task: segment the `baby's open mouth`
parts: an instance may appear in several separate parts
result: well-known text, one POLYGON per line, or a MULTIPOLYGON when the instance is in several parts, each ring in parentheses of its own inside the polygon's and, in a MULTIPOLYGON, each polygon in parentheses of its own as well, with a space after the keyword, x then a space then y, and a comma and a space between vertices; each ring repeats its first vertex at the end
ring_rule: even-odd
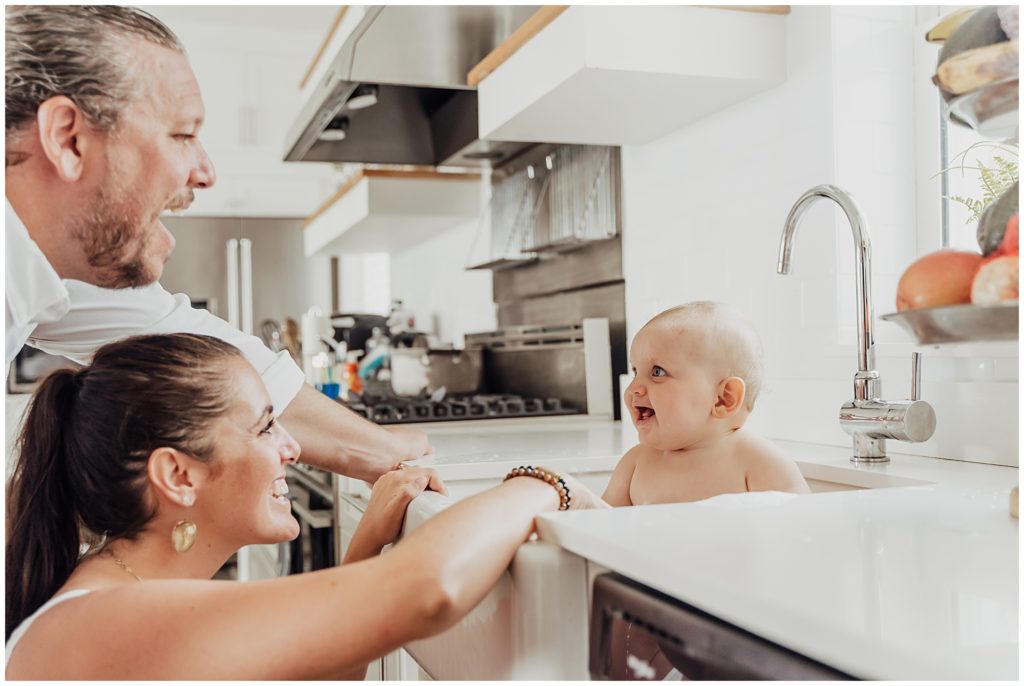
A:
POLYGON ((634 406, 634 410, 638 421, 644 421, 652 417, 656 414, 653 408, 641 406, 634 406))

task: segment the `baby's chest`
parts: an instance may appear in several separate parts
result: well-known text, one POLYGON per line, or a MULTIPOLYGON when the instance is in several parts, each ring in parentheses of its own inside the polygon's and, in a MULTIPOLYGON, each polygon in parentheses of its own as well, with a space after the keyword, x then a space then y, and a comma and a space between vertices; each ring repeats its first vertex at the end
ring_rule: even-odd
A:
POLYGON ((747 488, 743 470, 737 467, 722 464, 708 465, 698 465, 653 463, 655 464, 637 464, 630 486, 630 500, 635 505, 640 505, 696 501, 726 493, 746 492, 747 488))

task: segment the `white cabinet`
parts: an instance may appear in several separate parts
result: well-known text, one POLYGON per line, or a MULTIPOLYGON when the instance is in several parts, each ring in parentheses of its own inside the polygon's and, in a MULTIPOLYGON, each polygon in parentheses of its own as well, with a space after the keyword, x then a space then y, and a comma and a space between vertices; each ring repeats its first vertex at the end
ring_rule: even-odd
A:
POLYGON ((217 180, 213 188, 197 190, 194 203, 185 215, 198 216, 306 217, 314 211, 335 188, 332 164, 282 162, 285 134, 302 102, 298 85, 323 36, 321 32, 290 29, 273 30, 210 22, 203 23, 167 20, 184 45, 200 86, 207 115, 199 135, 216 169, 217 180))
POLYGON ((607 145, 643 144, 785 81, 786 73, 786 15, 682 6, 571 6, 484 78, 478 86, 480 136, 487 139, 607 145))
POLYGON ((364 169, 351 178, 341 189, 310 217, 304 229, 304 248, 306 255, 352 253, 399 252, 481 214, 481 176, 475 173, 446 173, 430 171, 412 171, 364 169))

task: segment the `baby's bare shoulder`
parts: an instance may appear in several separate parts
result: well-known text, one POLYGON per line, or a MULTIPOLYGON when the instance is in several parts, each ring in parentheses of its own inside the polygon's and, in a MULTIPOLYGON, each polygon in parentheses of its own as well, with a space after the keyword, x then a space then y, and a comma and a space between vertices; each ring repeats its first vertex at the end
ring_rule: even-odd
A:
POLYGON ((743 464, 750 491, 779 490, 795 492, 807 492, 808 488, 796 463, 779 447, 767 439, 751 434, 744 434, 738 446, 737 455, 743 464))

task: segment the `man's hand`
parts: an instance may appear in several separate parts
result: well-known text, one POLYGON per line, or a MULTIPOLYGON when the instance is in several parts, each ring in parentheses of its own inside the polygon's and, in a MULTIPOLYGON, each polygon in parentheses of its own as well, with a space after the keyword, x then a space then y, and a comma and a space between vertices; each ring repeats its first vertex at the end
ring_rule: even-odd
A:
POLYGON ((397 462, 411 460, 428 460, 434 457, 434 451, 425 432, 399 425, 393 425, 384 427, 392 436, 395 443, 395 454, 399 455, 397 462))
POLYGON ((395 468, 399 462, 432 457, 434 452, 424 432, 401 426, 381 427, 355 414, 306 384, 281 415, 281 422, 299 443, 302 449, 302 462, 372 484, 383 474, 395 468))

